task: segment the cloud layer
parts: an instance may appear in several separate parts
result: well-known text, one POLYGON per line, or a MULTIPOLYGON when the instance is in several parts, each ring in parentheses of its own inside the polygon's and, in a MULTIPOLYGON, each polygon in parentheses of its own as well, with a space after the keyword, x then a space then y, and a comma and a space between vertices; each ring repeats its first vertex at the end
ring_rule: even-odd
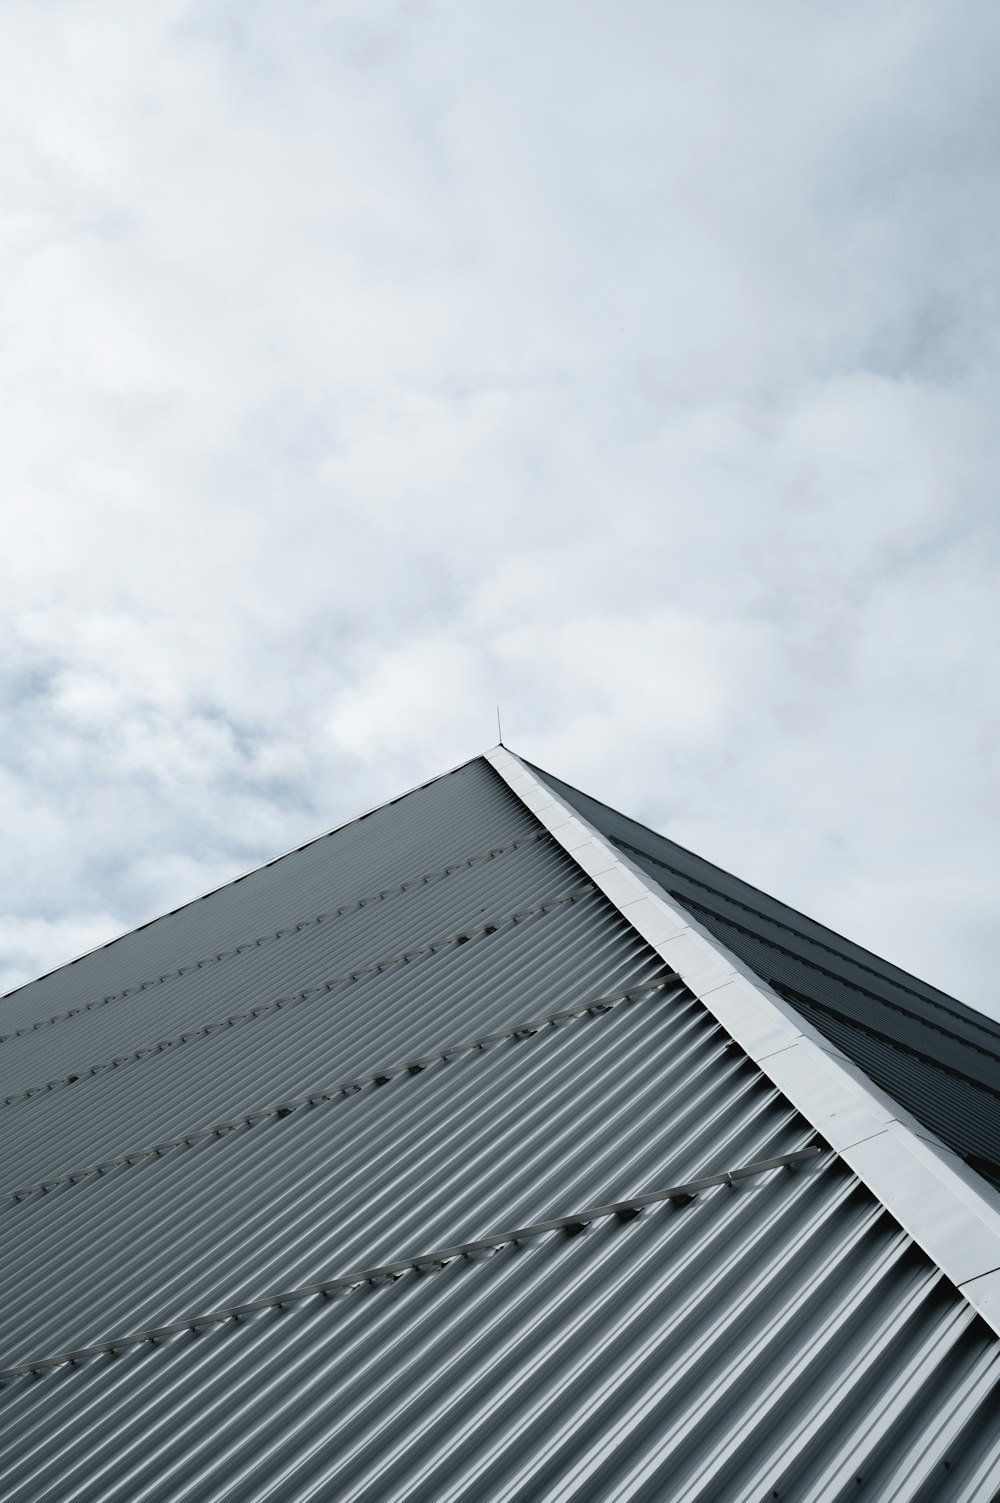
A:
POLYGON ((1000 13, 939 3, 608 5, 181 0, 10 1, 0 12, 0 663, 2 667, 0 985, 15 984, 491 744, 498 700, 512 747, 974 1004, 1000 1015, 993 973, 998 847, 998 305, 1000 13))

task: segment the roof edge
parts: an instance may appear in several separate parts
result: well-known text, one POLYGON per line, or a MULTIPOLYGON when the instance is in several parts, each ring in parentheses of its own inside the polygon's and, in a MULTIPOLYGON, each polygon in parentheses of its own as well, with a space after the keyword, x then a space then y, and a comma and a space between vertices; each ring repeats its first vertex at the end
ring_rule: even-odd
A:
POLYGON ((1000 1331, 1000 1200, 955 1152, 868 1078, 865 1073, 681 907, 510 750, 501 746, 486 752, 484 757, 506 784, 795 1107, 840 1156, 998 1335, 1000 1331))
MULTIPOLYGON (((970 1014, 977 1022, 1000 1033, 1000 1020, 983 1013, 972 1005, 881 955, 788 902, 740 876, 738 882, 749 891, 767 902, 775 904, 814 930, 819 931, 891 971, 906 984, 912 984, 935 994, 939 1006, 949 1005, 949 1010, 957 1008, 960 1015, 970 1014)), ((665 840, 676 849, 723 876, 733 879, 735 875, 719 865, 637 818, 576 787, 565 779, 557 780, 580 795, 632 824, 656 840, 665 840)), ((538 774, 544 783, 547 776, 555 776, 527 759, 521 759, 526 767, 538 774)), ((852 956, 845 954, 844 959, 853 960, 852 956)))
POLYGON ((274 864, 354 824, 420 790, 440 781, 474 762, 488 759, 488 753, 479 752, 458 762, 444 771, 419 781, 402 792, 384 800, 302 842, 248 868, 179 904, 173 909, 155 915, 114 935, 111 939, 93 946, 0 994, 0 1003, 42 980, 101 951, 158 922, 200 902, 274 864))

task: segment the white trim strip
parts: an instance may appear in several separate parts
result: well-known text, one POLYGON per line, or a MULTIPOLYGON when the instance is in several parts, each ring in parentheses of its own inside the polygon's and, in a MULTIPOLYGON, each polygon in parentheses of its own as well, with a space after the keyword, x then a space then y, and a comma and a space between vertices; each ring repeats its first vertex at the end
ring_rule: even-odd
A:
POLYGON ((999 1335, 1000 1331, 1000 1198, 963 1160, 874 1083, 862 1071, 649 878, 646 874, 506 748, 496 747, 484 757, 518 797, 788 1099, 824 1138, 999 1335))

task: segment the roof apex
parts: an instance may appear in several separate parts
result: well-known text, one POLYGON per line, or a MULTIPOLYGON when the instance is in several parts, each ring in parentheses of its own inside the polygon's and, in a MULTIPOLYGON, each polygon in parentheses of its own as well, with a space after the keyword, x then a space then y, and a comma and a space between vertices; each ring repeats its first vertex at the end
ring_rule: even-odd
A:
POLYGON ((960 1157, 873 1082, 862 1069, 835 1046, 613 844, 515 754, 500 746, 486 753, 486 760, 624 917, 676 973, 761 1070, 816 1129, 986 1321, 1000 1335, 1000 1198, 960 1157))

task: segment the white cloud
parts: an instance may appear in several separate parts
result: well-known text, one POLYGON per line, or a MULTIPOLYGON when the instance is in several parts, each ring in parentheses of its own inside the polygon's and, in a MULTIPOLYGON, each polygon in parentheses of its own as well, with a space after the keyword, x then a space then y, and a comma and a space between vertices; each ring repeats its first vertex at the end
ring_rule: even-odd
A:
POLYGON ((0 639, 7 978, 28 974, 332 823, 488 744, 498 699, 512 745, 951 990, 991 1007, 999 704, 987 648, 996 635, 997 177, 997 17, 938 4, 632 7, 611 19, 603 5, 340 4, 85 0, 70 6, 15 0, 0 11, 0 639))
POLYGON ((428 640, 407 644, 377 658, 367 669, 361 682, 338 695, 328 721, 328 735, 334 746, 366 763, 397 754, 401 744, 408 744, 411 755, 437 756, 446 745, 453 749, 452 761, 463 752, 463 735, 470 723, 470 711, 477 707, 485 724, 488 685, 476 681, 482 663, 474 649, 446 639, 428 640))

